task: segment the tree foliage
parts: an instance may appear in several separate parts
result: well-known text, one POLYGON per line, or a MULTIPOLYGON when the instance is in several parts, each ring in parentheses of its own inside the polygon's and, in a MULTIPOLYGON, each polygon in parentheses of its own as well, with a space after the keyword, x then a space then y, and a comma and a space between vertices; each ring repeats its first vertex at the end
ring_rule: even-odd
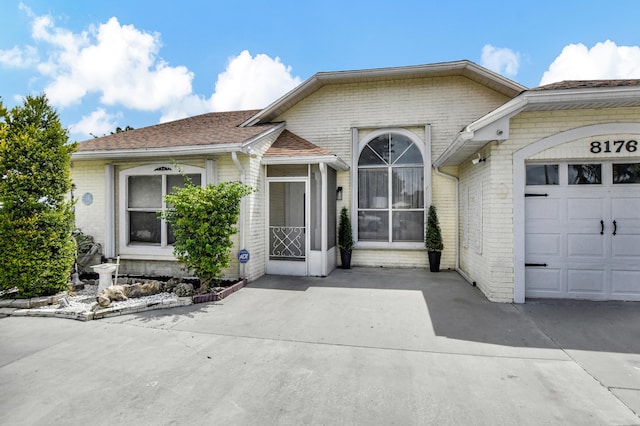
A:
POLYGON ((343 207, 339 218, 338 239, 338 245, 340 249, 349 252, 351 251, 354 243, 352 235, 352 228, 350 219, 347 208, 343 207))
POLYGON ((69 144, 67 131, 62 128, 57 114, 44 95, 25 97, 23 104, 8 111, 0 102, 0 242, 0 288, 5 289, 17 286, 19 290, 18 297, 29 297, 52 294, 67 288, 68 279, 74 260, 75 247, 71 234, 74 225, 72 203, 65 197, 71 190, 70 168, 71 164, 71 154, 76 148, 76 144, 69 144))
POLYGON ((426 233, 425 241, 425 245, 428 251, 442 251, 444 247, 436 207, 431 205, 428 210, 427 228, 426 233))
POLYGON ((164 212, 163 217, 172 225, 175 238, 174 251, 176 258, 184 264, 187 270, 192 270, 201 281, 201 292, 207 291, 211 283, 221 279, 225 268, 229 267, 232 244, 231 236, 238 231, 236 226, 240 212, 240 202, 243 197, 253 192, 253 188, 237 182, 224 182, 217 185, 209 185, 205 187, 197 186, 187 182, 183 188, 175 188, 173 193, 166 195, 166 201, 172 208, 164 212))

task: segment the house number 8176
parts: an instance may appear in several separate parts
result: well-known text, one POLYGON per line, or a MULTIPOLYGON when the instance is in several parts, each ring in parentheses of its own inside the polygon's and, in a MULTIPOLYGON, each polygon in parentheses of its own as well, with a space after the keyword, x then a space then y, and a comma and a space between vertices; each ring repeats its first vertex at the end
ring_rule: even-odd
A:
POLYGON ((616 152, 614 153, 619 153, 624 150, 627 152, 636 152, 638 148, 638 142, 635 140, 618 140, 616 141, 595 141, 591 142, 590 152, 594 154, 607 153, 616 152))

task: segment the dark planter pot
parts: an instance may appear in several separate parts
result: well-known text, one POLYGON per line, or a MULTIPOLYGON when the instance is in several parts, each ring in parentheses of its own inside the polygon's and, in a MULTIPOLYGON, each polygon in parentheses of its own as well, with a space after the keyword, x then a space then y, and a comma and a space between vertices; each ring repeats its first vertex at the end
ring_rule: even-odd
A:
POLYGON ((429 251, 428 254, 430 269, 431 272, 438 272, 440 271, 440 267, 441 253, 440 251, 429 251))
POLYGON ((350 269, 351 265, 351 251, 341 250, 340 249, 341 263, 341 268, 344 269, 350 269))

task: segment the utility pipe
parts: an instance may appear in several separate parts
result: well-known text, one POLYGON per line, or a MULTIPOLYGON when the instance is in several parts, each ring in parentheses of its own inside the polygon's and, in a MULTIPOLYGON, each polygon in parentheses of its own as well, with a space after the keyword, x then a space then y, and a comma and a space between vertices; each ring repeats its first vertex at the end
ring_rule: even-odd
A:
MULTIPOLYGON (((246 236, 245 227, 245 197, 243 197, 240 202, 240 225, 239 229, 240 249, 245 249, 245 234, 246 236)), ((240 176, 240 183, 244 184, 246 179, 246 173, 244 168, 240 162, 237 155, 237 151, 232 151, 231 156, 234 163, 239 172, 240 176)), ((239 266, 240 270, 240 278, 246 278, 245 273, 245 264, 241 262, 239 266)))
POLYGON ((459 179, 456 177, 440 171, 438 167, 434 167, 435 174, 441 177, 454 181, 455 185, 455 242, 456 240, 455 249, 455 270, 460 273, 459 262, 459 179))

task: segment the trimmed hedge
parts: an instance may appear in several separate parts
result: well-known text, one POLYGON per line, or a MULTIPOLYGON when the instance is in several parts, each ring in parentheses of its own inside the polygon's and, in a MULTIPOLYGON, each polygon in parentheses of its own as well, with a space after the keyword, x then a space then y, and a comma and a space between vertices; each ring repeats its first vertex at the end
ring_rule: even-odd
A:
POLYGON ((76 148, 76 144, 69 144, 67 132, 61 125, 57 113, 48 103, 45 95, 26 97, 22 106, 17 106, 9 111, 0 103, 0 242, 0 288, 4 290, 18 286, 16 297, 32 297, 54 294, 67 288, 75 256, 75 246, 71 234, 74 222, 71 202, 65 197, 71 190, 70 168, 71 164, 71 154, 76 148))

